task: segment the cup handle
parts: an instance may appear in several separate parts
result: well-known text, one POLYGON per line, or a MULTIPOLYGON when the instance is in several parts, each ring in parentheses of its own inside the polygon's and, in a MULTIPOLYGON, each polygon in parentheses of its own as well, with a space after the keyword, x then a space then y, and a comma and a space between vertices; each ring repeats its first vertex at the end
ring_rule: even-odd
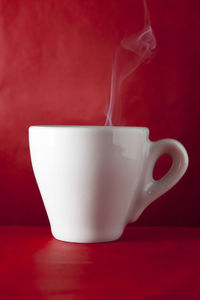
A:
POLYGON ((145 187, 143 197, 145 207, 149 205, 152 202, 170 189, 179 181, 186 171, 188 166, 188 155, 186 150, 182 144, 176 140, 172 139, 164 139, 154 142, 150 142, 150 151, 147 164, 145 180, 145 187), (157 180, 153 180, 153 170, 156 162, 160 156, 165 154, 169 154, 172 158, 172 165, 170 169, 161 179, 157 180))

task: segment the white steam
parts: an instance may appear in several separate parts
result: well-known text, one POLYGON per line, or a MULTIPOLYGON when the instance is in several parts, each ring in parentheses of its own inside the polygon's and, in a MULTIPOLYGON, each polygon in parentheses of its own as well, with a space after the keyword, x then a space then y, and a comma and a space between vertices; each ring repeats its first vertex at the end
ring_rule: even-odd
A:
POLYGON ((156 40, 151 26, 149 14, 147 7, 146 0, 143 0, 144 8, 144 27, 141 31, 137 33, 124 38, 121 42, 116 51, 113 63, 110 94, 110 99, 108 107, 106 111, 106 117, 105 126, 118 125, 120 117, 121 111, 120 104, 121 106, 120 95, 120 90, 122 82, 139 67, 142 63, 149 61, 152 54, 152 50, 156 48, 156 40), (113 120, 114 107, 115 109, 115 120, 113 120), (117 102, 118 108, 115 107, 117 102), (131 56, 127 56, 128 53, 131 56))

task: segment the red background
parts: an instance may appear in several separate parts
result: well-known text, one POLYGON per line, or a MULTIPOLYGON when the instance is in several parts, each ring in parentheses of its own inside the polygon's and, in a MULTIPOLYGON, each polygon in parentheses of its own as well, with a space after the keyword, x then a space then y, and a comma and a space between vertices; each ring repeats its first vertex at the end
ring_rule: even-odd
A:
MULTIPOLYGON (((124 36, 137 31, 143 26, 143 6, 141 0, 89 0, 85 1, 77 0, 46 1, 30 0, 0 0, 0 163, 0 182, 1 194, 0 224, 42 225, 48 223, 47 218, 31 167, 28 144, 28 129, 29 125, 50 124, 67 124, 104 125, 105 119, 104 111, 109 95, 112 61, 117 46, 124 36)), ((167 137, 175 138, 182 142, 188 151, 190 160, 189 168, 185 176, 173 189, 156 201, 147 209, 136 223, 138 225, 167 225, 196 226, 200 225, 200 205, 198 180, 200 144, 199 139, 200 118, 199 113, 199 59, 200 47, 198 34, 200 29, 199 2, 194 0, 169 1, 149 0, 148 7, 150 11, 152 25, 157 41, 157 48, 150 64, 144 64, 131 76, 126 81, 123 86, 123 100, 121 126, 146 126, 150 128, 150 138, 154 140, 167 137)), ((161 175, 167 167, 169 161, 164 161, 159 167, 161 175)))

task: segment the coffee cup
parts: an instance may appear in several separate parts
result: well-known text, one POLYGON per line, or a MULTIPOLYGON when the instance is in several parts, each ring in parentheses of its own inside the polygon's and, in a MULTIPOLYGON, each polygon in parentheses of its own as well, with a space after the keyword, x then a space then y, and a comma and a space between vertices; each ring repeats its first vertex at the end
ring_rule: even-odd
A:
POLYGON ((155 142, 149 141, 149 129, 144 127, 93 126, 30 126, 29 131, 29 140, 31 159, 34 173, 44 204, 49 220, 53 236, 58 240, 83 243, 112 241, 120 238, 126 225, 137 220, 147 206, 174 186, 184 174, 188 165, 188 156, 183 144, 173 139, 162 139, 155 142), (158 180, 153 180, 153 171, 156 161, 164 154, 169 154, 172 159, 172 166, 165 176, 158 180))

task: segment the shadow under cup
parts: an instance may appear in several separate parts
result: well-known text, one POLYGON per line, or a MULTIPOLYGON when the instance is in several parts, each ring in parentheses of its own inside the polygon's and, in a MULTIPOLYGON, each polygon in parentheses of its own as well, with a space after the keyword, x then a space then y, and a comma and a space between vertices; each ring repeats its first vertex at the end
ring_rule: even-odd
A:
POLYGON ((49 219, 53 236, 60 240, 74 242, 102 242, 116 240, 122 235, 125 226, 138 218, 146 206, 176 183, 185 172, 188 162, 187 154, 183 146, 177 141, 168 139, 153 143, 148 140, 149 128, 139 127, 71 126, 30 126, 29 131, 29 139, 32 165, 36 179, 49 219), (163 178, 155 183, 152 177, 153 168, 157 159, 163 152, 168 153, 172 156, 173 162, 171 169, 164 178, 165 182, 165 189, 162 183, 163 178), (177 166, 177 159, 181 165, 177 166))

